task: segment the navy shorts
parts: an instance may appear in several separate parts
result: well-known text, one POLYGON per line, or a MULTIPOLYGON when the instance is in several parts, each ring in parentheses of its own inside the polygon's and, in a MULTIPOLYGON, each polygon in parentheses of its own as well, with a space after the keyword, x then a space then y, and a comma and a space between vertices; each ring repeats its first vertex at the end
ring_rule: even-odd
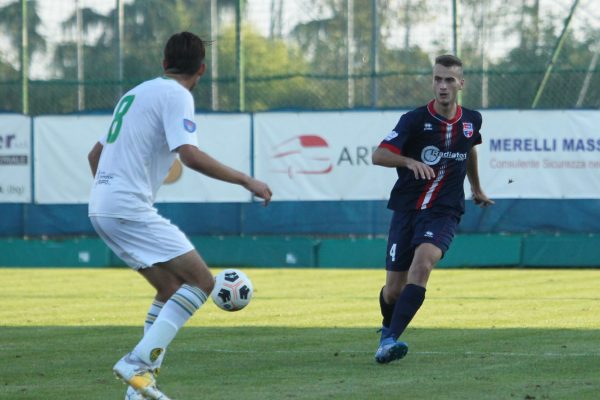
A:
POLYGON ((386 260, 386 271, 408 271, 413 259, 416 247, 423 243, 430 243, 439 248, 443 254, 447 251, 453 239, 457 227, 461 218, 451 213, 445 213, 438 210, 425 209, 427 210, 394 211, 389 230, 386 260))

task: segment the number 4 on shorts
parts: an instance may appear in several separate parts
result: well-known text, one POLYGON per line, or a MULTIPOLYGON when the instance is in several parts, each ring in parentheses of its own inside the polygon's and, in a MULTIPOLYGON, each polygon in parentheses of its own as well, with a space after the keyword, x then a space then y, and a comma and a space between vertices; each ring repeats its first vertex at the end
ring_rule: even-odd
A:
POLYGON ((396 250, 396 243, 393 243, 391 247, 390 246, 389 255, 391 258, 392 262, 396 261, 395 260, 396 250))

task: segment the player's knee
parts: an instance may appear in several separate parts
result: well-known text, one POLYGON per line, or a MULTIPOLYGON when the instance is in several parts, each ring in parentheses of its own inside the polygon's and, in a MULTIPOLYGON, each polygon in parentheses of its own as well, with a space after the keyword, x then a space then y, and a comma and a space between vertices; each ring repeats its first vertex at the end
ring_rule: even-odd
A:
POLYGON ((402 290, 403 289, 403 285, 386 285, 386 286, 383 293, 384 299, 387 304, 394 304, 399 297, 402 290))
POLYGON ((164 302, 167 301, 180 287, 182 283, 174 281, 170 281, 168 282, 164 282, 163 284, 156 288, 157 292, 157 299, 164 302))
POLYGON ((202 283, 203 284, 199 286, 205 293, 210 295, 214 287, 215 283, 214 278, 213 279, 211 274, 211 279, 204 280, 202 283))
POLYGON ((207 294, 211 293, 214 287, 215 283, 214 278, 211 272, 206 268, 202 268, 198 274, 194 274, 193 278, 186 283, 199 288, 207 294))
POLYGON ((432 270, 434 266, 432 263, 427 262, 423 261, 418 263, 413 264, 410 269, 410 274, 409 283, 415 283, 424 286, 427 282, 432 270))

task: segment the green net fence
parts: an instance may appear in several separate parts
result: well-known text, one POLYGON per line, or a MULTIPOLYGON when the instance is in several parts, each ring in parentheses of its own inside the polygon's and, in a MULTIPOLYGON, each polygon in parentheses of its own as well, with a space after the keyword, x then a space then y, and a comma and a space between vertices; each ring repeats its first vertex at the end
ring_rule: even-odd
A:
POLYGON ((0 110, 34 115, 110 110, 122 93, 141 81, 160 75, 163 44, 172 33, 189 30, 212 42, 207 55, 207 72, 194 93, 198 110, 235 111, 409 108, 425 103, 431 96, 431 63, 437 54, 456 53, 464 60, 466 85, 461 102, 470 108, 538 108, 561 109, 600 107, 600 8, 596 0, 64 0, 0 0, 0 110))

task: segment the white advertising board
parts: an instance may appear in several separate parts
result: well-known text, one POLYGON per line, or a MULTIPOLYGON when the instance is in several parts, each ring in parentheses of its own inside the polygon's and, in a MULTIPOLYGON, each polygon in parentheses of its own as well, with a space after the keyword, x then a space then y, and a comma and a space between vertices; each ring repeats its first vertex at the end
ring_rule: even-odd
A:
POLYGON ((255 156, 254 161, 256 177, 268 183, 273 188, 273 201, 300 200, 386 200, 397 176, 394 169, 371 166, 371 153, 395 126, 401 114, 397 112, 319 112, 297 113, 258 113, 254 119, 255 156))
POLYGON ((4 114, 0 116, 0 203, 27 203, 31 202, 31 146, 30 140, 31 134, 31 118, 20 115, 4 114))
POLYGON ((600 111, 561 110, 535 111, 483 111, 482 145, 478 146, 480 180, 487 193, 494 198, 584 199, 588 198, 600 198, 600 111))
MULTIPOLYGON (((257 113, 254 118, 254 160, 256 177, 267 182, 274 191, 274 201, 311 200, 386 200, 396 178, 395 169, 371 166, 371 153, 393 128, 404 111, 356 112, 257 113)), ((482 144, 478 148, 480 179, 483 188, 491 198, 531 198, 554 199, 600 198, 600 111, 535 111, 483 110, 482 144)), ((92 180, 87 161, 87 153, 100 136, 104 134, 110 122, 110 115, 52 116, 34 118, 34 185, 35 202, 45 204, 87 203, 92 180)), ((0 202, 31 202, 31 166, 30 117, 6 114, 0 117, 0 202)), ((211 114, 197 116, 200 147, 215 158, 234 168, 250 173, 250 116, 245 114, 211 114)), ((250 196, 243 188, 213 180, 183 167, 180 175, 160 189, 157 202, 250 202, 250 196)), ((469 185, 465 182, 465 193, 470 195, 469 185)))
MULTIPOLYGON (((394 127, 404 111, 380 112, 262 113, 255 115, 255 175, 270 184, 274 193, 274 200, 372 200, 387 199, 396 178, 395 169, 371 166, 371 153, 394 127)), ((580 198, 600 198, 600 111, 513 111, 483 111, 482 144, 477 147, 480 181, 485 192, 492 198, 541 198, 545 199, 580 198)), ((470 197, 469 183, 465 179, 465 194, 470 197)))
MULTIPOLYGON (((87 203, 92 183, 92 179, 87 157, 89 150, 107 130, 111 120, 111 115, 87 116, 58 116, 36 117, 34 121, 35 161, 35 202, 43 204, 58 204, 87 203)), ((250 174, 250 116, 243 114, 212 114, 197 116, 199 148, 226 165, 250 174)), ((161 188, 157 196, 157 202, 243 202, 250 201, 250 195, 244 188, 209 178, 187 168, 182 167, 179 174, 175 173, 161 188)))

